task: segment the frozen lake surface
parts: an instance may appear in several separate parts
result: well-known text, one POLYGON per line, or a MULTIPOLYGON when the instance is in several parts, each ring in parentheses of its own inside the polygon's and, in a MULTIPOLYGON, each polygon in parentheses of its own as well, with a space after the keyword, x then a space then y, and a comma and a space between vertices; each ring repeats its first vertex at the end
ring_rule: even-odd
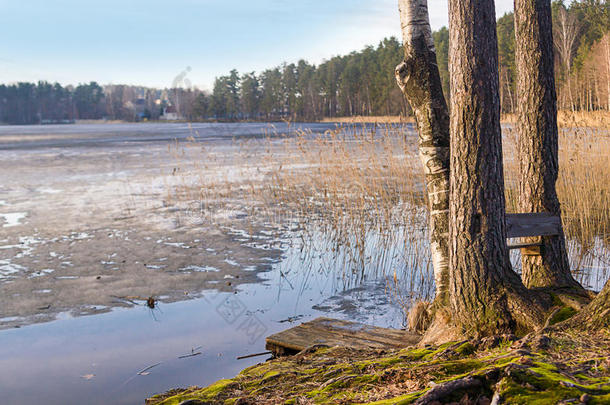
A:
POLYGON ((174 387, 211 384, 265 358, 237 361, 235 357, 264 351, 264 337, 297 322, 324 315, 401 328, 403 320, 401 309, 388 293, 386 275, 373 273, 354 277, 344 260, 329 258, 323 250, 305 255, 290 223, 253 222, 238 201, 219 212, 192 211, 174 201, 167 191, 189 179, 195 161, 199 163, 197 181, 216 185, 258 175, 255 170, 243 169, 243 144, 267 137, 291 136, 296 130, 316 134, 335 128, 334 124, 107 124, 54 126, 0 127, 0 372, 0 388, 3 403, 35 404, 94 403, 138 404, 148 396, 174 387), (147 296, 158 300, 154 310, 144 305, 147 296))

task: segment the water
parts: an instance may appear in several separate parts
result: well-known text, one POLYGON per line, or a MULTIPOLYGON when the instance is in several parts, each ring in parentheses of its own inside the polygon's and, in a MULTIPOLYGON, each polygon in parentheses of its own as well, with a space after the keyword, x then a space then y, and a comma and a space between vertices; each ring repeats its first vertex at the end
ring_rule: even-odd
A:
POLYGON ((298 131, 311 131, 315 133, 323 133, 336 128, 336 124, 330 123, 303 123, 290 124, 281 122, 272 124, 262 123, 195 123, 191 124, 177 123, 99 124, 17 126, 0 126, 0 150, 7 150, 61 148, 70 149, 74 148, 128 146, 182 140, 192 137, 207 141, 229 141, 233 139, 245 139, 260 138, 268 136, 293 134, 298 131))
MULTIPOLYGON (((248 140, 267 135, 293 134, 296 129, 320 133, 336 127, 332 124, 267 125, 263 124, 115 124, 20 127, 0 127, 0 222, 0 266, 0 390, 3 404, 140 403, 147 397, 175 387, 204 386, 222 378, 231 377, 247 366, 263 361, 266 357, 239 360, 235 357, 265 351, 264 337, 320 315, 402 328, 404 317, 400 302, 388 290, 388 275, 378 271, 370 260, 364 269, 349 260, 346 251, 328 255, 332 243, 322 234, 309 235, 315 243, 304 247, 298 231, 289 225, 257 223, 231 201, 221 212, 202 219, 187 215, 166 193, 186 179, 175 172, 194 160, 205 162, 203 178, 213 182, 237 181, 248 174, 239 169, 244 162, 235 139, 248 140), (191 145, 193 136, 206 151, 204 160, 188 148, 184 153, 175 141, 191 145), (159 301, 155 309, 147 308, 143 299, 152 295, 159 301)), ((370 258, 378 254, 376 236, 372 235, 367 248, 370 258)), ((397 252, 400 244, 384 260, 396 259, 397 267, 404 266, 397 252)), ((417 280, 399 280, 402 291, 417 280)))
POLYGON ((0 390, 3 394, 3 403, 39 403, 43 398, 45 403, 55 404, 76 402, 130 404, 141 403, 147 396, 173 388, 209 384, 221 378, 232 377, 243 368, 261 361, 267 357, 236 361, 237 356, 264 352, 264 337, 302 321, 311 320, 318 316, 328 316, 401 328, 403 320, 402 308, 386 291, 386 278, 381 274, 356 283, 350 275, 330 271, 320 255, 305 257, 298 244, 287 249, 268 271, 263 272, 259 283, 243 285, 231 292, 207 291, 201 298, 168 304, 161 303, 156 310, 142 306, 130 309, 116 309, 108 313, 93 316, 73 317, 68 313, 61 313, 57 321, 0 331, 0 390), (201 352, 195 356, 184 358, 179 357, 201 352))

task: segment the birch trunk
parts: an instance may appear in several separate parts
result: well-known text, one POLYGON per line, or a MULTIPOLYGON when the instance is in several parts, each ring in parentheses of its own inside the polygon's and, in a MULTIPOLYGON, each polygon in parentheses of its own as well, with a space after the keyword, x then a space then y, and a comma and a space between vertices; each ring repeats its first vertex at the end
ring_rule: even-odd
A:
POLYGON ((524 287, 519 277, 512 269, 509 259, 506 236, 504 187, 502 157, 496 25, 494 2, 487 0, 449 0, 449 7, 451 100, 452 104, 450 119, 451 153, 450 162, 450 231, 449 296, 452 324, 465 335, 489 335, 507 332, 530 330, 543 322, 544 309, 524 287))
MULTIPOLYGON (((551 5, 549 0, 515 0, 515 22, 518 112, 517 127, 519 135, 518 146, 518 154, 520 171, 519 194, 519 204, 521 212, 545 212, 561 217, 560 205, 556 192, 556 185, 558 174, 558 136, 553 44, 551 13, 551 5)), ((529 288, 544 287, 565 287, 583 289, 572 276, 566 250, 564 234, 561 228, 559 235, 542 237, 541 256, 522 256, 522 276, 525 286, 529 288)))
POLYGON ((436 303, 444 304, 447 296, 449 255, 448 244, 449 180, 449 119, 447 106, 443 93, 429 19, 426 0, 399 0, 399 7, 405 54, 405 59, 396 69, 396 79, 400 88, 412 107, 417 122, 420 156, 424 169, 430 212, 430 239, 436 287, 436 303))

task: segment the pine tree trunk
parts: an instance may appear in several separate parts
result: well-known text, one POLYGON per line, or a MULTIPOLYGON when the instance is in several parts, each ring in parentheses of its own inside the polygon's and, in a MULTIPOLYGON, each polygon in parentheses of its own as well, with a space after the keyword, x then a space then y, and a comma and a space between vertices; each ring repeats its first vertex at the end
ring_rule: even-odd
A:
POLYGON ((610 329, 610 281, 608 281, 602 290, 588 306, 566 322, 566 324, 559 324, 563 327, 564 325, 569 328, 573 328, 591 331, 596 331, 599 329, 610 329))
POLYGON ((436 287, 436 303, 445 303, 448 283, 448 266, 449 262, 448 245, 449 179, 449 117, 446 102, 443 94, 430 25, 426 0, 399 0, 399 6, 405 53, 405 59, 396 69, 396 78, 399 86, 411 105, 416 118, 419 136, 419 150, 424 169, 430 210, 430 239, 436 287))
MULTIPOLYGON (((519 135, 518 148, 518 158, 520 163, 519 204, 521 212, 546 212, 557 216, 561 215, 560 205, 556 192, 556 185, 558 174, 558 135, 551 11, 550 0, 515 0, 516 65, 517 69, 518 114, 517 127, 519 135)), ((542 237, 541 256, 522 256, 522 278, 526 287, 569 287, 583 289, 571 275, 563 231, 559 235, 542 237)))
POLYGON ((542 322, 542 308, 530 298, 518 275, 511 268, 506 241, 505 206, 501 140, 497 37, 494 2, 487 0, 449 0, 450 29, 450 68, 452 105, 450 119, 451 150, 450 165, 450 237, 449 292, 452 322, 466 335, 485 335, 531 329, 542 322))

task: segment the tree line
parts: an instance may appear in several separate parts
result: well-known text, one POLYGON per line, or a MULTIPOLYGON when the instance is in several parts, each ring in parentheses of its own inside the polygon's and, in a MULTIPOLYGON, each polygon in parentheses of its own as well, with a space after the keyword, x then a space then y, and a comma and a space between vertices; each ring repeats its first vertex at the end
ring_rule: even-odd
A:
POLYGON ((69 123, 78 120, 94 120, 103 119, 129 121, 136 121, 144 119, 158 119, 162 113, 163 107, 169 102, 159 103, 165 91, 136 86, 118 85, 111 85, 101 86, 95 82, 73 86, 63 86, 58 83, 51 84, 45 81, 40 81, 36 84, 24 82, 8 85, 0 84, 0 123, 23 125, 21 124, 69 123))
MULTIPOLYGON (((567 6, 563 0, 554 0, 551 5, 555 74, 559 108, 564 110, 581 111, 610 110, 610 6, 606 0, 586 0, 574 1, 567 6)), ((503 112, 512 113, 516 112, 516 92, 515 33, 514 12, 506 14, 497 21, 499 60, 500 94, 503 112)), ((448 42, 448 31, 445 36, 436 40, 444 45, 448 42)), ((443 63, 442 57, 439 57, 439 64, 443 63)), ((441 76, 445 73, 441 70, 441 76)))
MULTIPOLYGON (((304 60, 271 68, 259 73, 252 72, 241 74, 236 70, 216 78, 211 93, 194 88, 155 89, 137 86, 117 85, 101 86, 95 82, 65 87, 47 82, 0 85, 0 122, 15 124, 32 124, 73 121, 79 119, 102 119, 132 121, 160 119, 166 107, 173 106, 179 117, 188 120, 319 120, 325 118, 355 116, 412 115, 410 107, 395 84, 394 67, 403 60, 402 42, 392 37, 348 55, 334 57, 316 66, 304 60)), ((605 0, 579 0, 567 6, 560 0, 555 0, 552 5, 556 82, 560 110, 610 110, 610 9, 605 0)), ((504 113, 516 113, 515 23, 512 11, 497 20, 501 106, 504 113)), ((432 34, 435 45, 441 82, 445 96, 449 99, 449 30, 445 26, 432 34)))

